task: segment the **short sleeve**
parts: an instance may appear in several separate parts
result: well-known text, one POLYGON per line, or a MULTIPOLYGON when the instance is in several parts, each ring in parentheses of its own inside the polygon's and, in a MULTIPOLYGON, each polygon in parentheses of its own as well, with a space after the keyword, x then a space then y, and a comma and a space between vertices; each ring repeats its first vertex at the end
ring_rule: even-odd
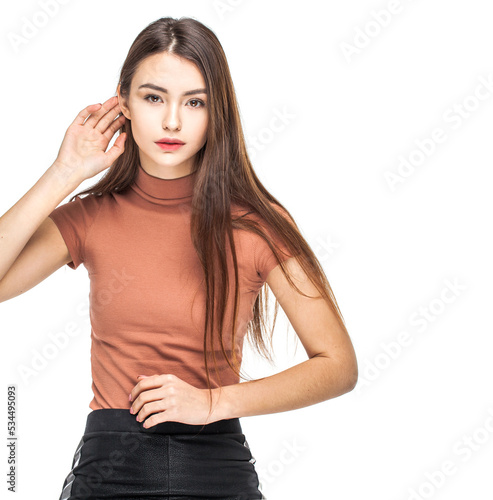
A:
POLYGON ((86 237, 98 211, 99 207, 96 195, 89 195, 83 198, 78 197, 71 201, 57 207, 48 216, 57 226, 66 244, 73 261, 66 264, 71 268, 75 270, 80 264, 84 262, 85 254, 84 255, 86 237))
MULTIPOLYGON (((275 268, 278 264, 276 257, 266 241, 261 237, 255 234, 254 245, 255 265, 259 276, 263 283, 265 282, 271 270, 275 268)), ((270 239, 281 251, 279 255, 281 261, 284 262, 293 255, 280 237, 274 236, 273 230, 259 220, 263 229, 267 234, 270 239)), ((288 220, 288 216, 277 205, 275 208, 288 220)))

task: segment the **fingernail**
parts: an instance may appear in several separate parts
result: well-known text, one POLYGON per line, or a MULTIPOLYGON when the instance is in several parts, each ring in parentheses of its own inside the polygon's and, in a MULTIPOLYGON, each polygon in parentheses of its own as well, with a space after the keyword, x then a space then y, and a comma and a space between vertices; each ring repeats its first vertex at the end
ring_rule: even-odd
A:
POLYGON ((130 392, 129 397, 129 401, 132 401, 132 397, 130 392))

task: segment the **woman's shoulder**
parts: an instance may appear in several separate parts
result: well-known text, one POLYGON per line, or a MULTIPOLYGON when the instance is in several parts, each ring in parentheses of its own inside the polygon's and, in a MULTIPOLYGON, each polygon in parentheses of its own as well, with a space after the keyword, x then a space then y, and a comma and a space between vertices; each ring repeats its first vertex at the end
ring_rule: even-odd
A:
POLYGON ((99 214, 101 207, 108 198, 106 195, 90 194, 81 194, 77 193, 76 195, 54 209, 49 215, 50 218, 56 222, 67 222, 74 226, 89 226, 99 214))
MULTIPOLYGON (((232 203, 231 207, 231 211, 233 219, 243 219, 254 220, 254 221, 264 225, 266 224, 265 218, 253 207, 245 205, 234 204, 232 203)), ((285 218, 291 220, 291 218, 286 210, 280 206, 273 202, 269 202, 272 209, 276 211, 280 214, 285 218)))

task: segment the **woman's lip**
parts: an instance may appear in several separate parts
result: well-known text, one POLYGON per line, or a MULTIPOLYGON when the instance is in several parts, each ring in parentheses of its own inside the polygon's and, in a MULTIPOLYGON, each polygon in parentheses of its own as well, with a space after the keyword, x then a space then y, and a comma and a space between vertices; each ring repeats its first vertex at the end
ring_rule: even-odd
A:
POLYGON ((173 151, 178 149, 185 144, 177 143, 172 143, 156 142, 156 143, 161 149, 173 151))

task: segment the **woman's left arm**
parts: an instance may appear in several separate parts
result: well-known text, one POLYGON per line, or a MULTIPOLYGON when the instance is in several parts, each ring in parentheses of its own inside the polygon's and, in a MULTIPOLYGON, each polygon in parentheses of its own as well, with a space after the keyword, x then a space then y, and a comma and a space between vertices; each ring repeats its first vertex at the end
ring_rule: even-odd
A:
POLYGON ((306 407, 341 395, 350 391, 355 387, 358 377, 357 361, 352 343, 347 333, 340 325, 335 314, 310 281, 293 256, 285 262, 286 268, 291 277, 301 291, 317 299, 304 297, 291 287, 278 265, 269 273, 266 282, 276 297, 304 347, 309 359, 272 376, 213 389, 215 400, 214 420, 274 413, 306 407))
POLYGON ((300 290, 317 299, 304 297, 291 287, 278 265, 270 271, 266 281, 282 307, 307 352, 309 359, 274 375, 252 381, 239 383, 212 389, 213 400, 212 410, 209 416, 209 398, 208 389, 199 389, 172 374, 142 376, 129 395, 129 399, 132 403, 130 411, 138 421, 144 421, 144 427, 150 427, 169 420, 192 424, 210 423, 219 420, 287 411, 315 404, 341 395, 352 390, 356 385, 358 374, 356 356, 348 334, 340 325, 335 314, 319 294, 293 256, 284 262, 288 273, 300 290))

